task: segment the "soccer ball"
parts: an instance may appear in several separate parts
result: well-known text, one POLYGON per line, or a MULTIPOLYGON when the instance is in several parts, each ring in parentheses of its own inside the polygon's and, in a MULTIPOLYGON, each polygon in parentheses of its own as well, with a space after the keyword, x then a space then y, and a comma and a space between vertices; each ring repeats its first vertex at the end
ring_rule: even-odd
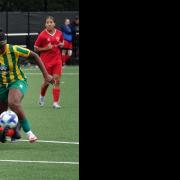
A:
POLYGON ((11 128, 15 128, 17 126, 18 122, 18 117, 16 113, 10 110, 6 111, 4 111, 0 116, 0 126, 4 128, 7 127, 11 128))

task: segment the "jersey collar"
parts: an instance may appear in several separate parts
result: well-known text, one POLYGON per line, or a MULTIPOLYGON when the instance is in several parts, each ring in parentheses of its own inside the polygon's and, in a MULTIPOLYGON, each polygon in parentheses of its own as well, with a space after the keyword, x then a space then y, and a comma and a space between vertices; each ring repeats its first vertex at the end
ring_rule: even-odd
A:
POLYGON ((47 30, 46 28, 46 31, 49 35, 54 36, 56 33, 56 28, 53 34, 50 34, 47 30))

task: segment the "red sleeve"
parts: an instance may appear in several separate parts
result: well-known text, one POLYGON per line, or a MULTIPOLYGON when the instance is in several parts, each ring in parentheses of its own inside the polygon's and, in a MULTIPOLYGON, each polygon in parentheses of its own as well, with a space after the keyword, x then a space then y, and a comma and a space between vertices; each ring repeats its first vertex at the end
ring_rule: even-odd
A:
POLYGON ((34 47, 42 47, 43 43, 43 38, 42 34, 40 34, 35 42, 34 47))

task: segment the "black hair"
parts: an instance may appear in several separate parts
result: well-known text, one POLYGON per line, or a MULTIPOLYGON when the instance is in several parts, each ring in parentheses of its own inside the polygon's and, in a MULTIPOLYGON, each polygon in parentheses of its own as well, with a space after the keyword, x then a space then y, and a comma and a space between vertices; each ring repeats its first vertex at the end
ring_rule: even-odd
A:
POLYGON ((6 37, 1 27, 0 30, 0 41, 5 41, 6 39, 6 37))
POLYGON ((55 24, 55 18, 52 16, 48 16, 47 15, 46 20, 49 19, 53 20, 55 24))

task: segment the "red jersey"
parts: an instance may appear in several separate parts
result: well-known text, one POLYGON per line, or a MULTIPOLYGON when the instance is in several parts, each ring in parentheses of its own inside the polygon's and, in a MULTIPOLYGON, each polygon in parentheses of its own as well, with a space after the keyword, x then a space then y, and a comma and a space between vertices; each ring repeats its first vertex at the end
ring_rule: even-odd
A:
POLYGON ((59 47, 58 46, 61 41, 62 43, 64 39, 62 33, 62 32, 57 29, 56 28, 54 34, 50 34, 45 28, 39 35, 35 43, 34 47, 39 47, 43 48, 48 46, 49 42, 50 43, 53 45, 53 48, 49 50, 40 52, 40 56, 42 60, 45 63, 52 64, 59 63, 57 62, 62 63, 61 51, 59 47))

